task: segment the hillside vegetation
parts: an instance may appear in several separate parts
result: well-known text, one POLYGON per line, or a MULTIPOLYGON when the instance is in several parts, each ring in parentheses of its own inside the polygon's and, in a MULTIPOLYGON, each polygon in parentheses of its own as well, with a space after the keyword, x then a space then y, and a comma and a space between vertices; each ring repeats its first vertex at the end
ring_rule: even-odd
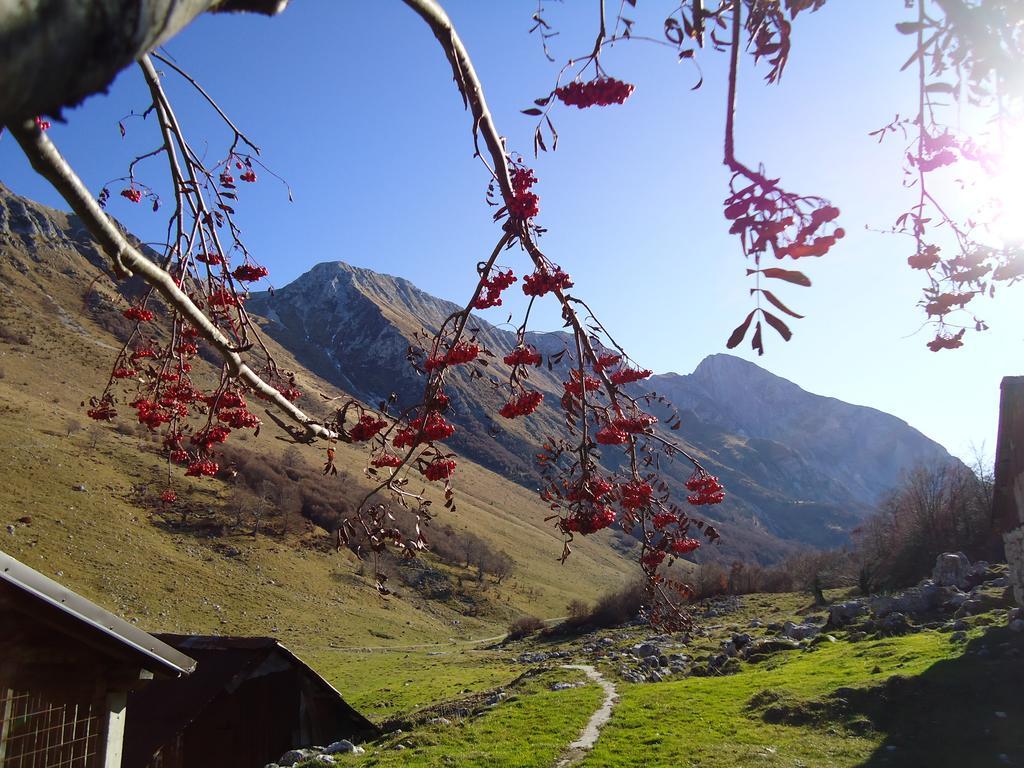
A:
MULTIPOLYGON (((127 420, 102 425, 85 418, 83 400, 101 391, 123 329, 122 302, 107 279, 98 279, 98 254, 70 216, 6 195, 0 218, 0 427, 0 548, 150 631, 274 635, 299 648, 401 644, 493 635, 511 618, 527 611, 558 617, 572 597, 590 599, 628 577, 634 567, 601 537, 580 543, 569 562, 560 565, 561 543, 533 492, 464 460, 456 511, 448 511, 431 526, 485 542, 490 551, 509 553, 512 571, 501 579, 427 553, 412 564, 381 563, 398 598, 383 599, 374 590, 374 565, 336 547, 324 520, 283 514, 272 505, 256 536, 250 514, 241 519, 233 505, 246 476, 186 483, 176 469, 170 481, 180 497, 172 509, 163 509, 157 499, 169 478, 148 430, 127 420), (422 589, 424 572, 441 590, 422 589)), ((353 446, 338 445, 339 477, 322 478, 323 447, 296 444, 266 417, 260 437, 238 436, 232 456, 262 471, 276 499, 300 492, 318 498, 320 510, 342 510, 356 502, 371 485, 362 475, 365 453, 353 446), (282 465, 295 462, 297 455, 293 482, 280 472, 282 465)), ((270 342, 279 364, 296 371, 307 409, 323 415, 328 407, 318 393, 334 398, 342 392, 304 370, 288 352, 270 342)))

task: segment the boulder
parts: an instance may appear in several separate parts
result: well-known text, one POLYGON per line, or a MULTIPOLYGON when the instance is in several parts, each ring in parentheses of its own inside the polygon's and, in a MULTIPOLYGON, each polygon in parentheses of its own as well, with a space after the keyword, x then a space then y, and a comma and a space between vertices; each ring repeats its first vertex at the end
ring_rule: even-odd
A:
POLYGON ((323 749, 323 753, 327 754, 348 753, 354 753, 357 747, 349 740, 340 740, 332 743, 323 749))
POLYGON ((954 614, 954 618, 960 618, 977 614, 984 611, 982 600, 970 598, 964 601, 959 607, 954 614))
POLYGON ((783 625, 782 635, 798 641, 813 638, 821 632, 821 628, 813 624, 808 623, 800 624, 796 624, 792 621, 788 621, 783 625))
POLYGON ((752 639, 750 635, 746 633, 737 633, 732 636, 732 642, 737 649, 741 650, 750 643, 752 639))
POLYGON ((755 662, 763 659, 778 652, 787 651, 799 650, 801 647, 797 641, 783 637, 775 638, 764 638, 756 640, 744 649, 744 655, 750 662, 755 662))
POLYGON ((867 610, 867 606, 864 603, 856 601, 850 601, 834 604, 830 607, 829 618, 829 625, 833 627, 839 627, 847 625, 867 610))
POLYGON ((882 633, 892 635, 899 635, 909 632, 911 628, 904 614, 897 612, 892 612, 878 622, 878 628, 882 633))
POLYGON ((935 582, 943 586, 953 586, 962 589, 968 585, 968 580, 971 569, 971 564, 967 557, 961 552, 940 554, 937 558, 932 577, 935 582))
POLYGON ((278 760, 278 764, 284 768, 289 768, 299 762, 310 758, 317 754, 315 750, 308 749, 294 749, 287 752, 278 760))

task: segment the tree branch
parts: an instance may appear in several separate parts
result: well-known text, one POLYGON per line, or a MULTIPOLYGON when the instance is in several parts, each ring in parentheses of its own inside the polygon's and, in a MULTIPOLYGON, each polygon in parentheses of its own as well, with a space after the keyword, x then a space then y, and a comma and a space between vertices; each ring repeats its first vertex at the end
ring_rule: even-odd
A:
POLYGON ((63 109, 74 106, 89 96, 107 89, 119 72, 143 55, 169 40, 202 13, 208 11, 249 11, 275 15, 287 5, 287 0, 20 0, 0 3, 0 65, 4 86, 0 91, 0 126, 43 114, 59 116, 63 109))
POLYGON ((257 375, 233 349, 231 343, 178 286, 170 275, 132 246, 104 212, 46 134, 30 120, 9 128, 37 172, 49 181, 69 204, 114 263, 116 273, 123 279, 135 274, 157 290, 171 306, 179 312, 219 354, 232 374, 302 427, 312 436, 338 440, 338 434, 313 420, 257 375))

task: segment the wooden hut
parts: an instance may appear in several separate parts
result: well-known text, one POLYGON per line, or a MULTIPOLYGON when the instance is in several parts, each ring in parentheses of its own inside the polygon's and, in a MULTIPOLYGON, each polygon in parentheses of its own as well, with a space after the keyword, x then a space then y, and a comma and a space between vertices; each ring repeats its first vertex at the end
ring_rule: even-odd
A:
POLYGON ((124 768, 201 768, 205 766, 230 766, 238 768, 261 768, 292 748, 328 744, 339 739, 362 740, 377 733, 375 726, 345 702, 338 691, 274 638, 172 635, 162 634, 159 639, 197 660, 198 668, 188 679, 172 684, 156 682, 129 696, 125 741, 124 768))
POLYGON ((128 693, 156 680, 171 680, 192 672, 196 661, 0 551, 0 768, 116 768, 121 765, 122 743, 128 693))

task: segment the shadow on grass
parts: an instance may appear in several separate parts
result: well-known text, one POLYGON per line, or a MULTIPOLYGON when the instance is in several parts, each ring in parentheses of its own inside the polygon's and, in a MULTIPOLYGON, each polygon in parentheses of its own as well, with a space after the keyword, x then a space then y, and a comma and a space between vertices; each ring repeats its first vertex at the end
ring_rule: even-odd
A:
POLYGON ((865 688, 840 688, 826 696, 810 700, 795 698, 782 691, 766 690, 756 695, 747 705, 768 723, 838 729, 854 734, 876 733, 885 736, 881 744, 860 766, 864 768, 918 768, 1002 766, 1024 766, 1024 635, 994 626, 970 642, 958 658, 940 661, 913 677, 894 675, 881 684, 865 688))
POLYGON ((926 766, 1024 766, 1024 637, 1003 627, 992 627, 982 636, 971 641, 961 657, 938 662, 914 678, 891 678, 881 689, 866 689, 880 695, 865 697, 859 709, 887 739, 862 765, 866 768, 926 766))

